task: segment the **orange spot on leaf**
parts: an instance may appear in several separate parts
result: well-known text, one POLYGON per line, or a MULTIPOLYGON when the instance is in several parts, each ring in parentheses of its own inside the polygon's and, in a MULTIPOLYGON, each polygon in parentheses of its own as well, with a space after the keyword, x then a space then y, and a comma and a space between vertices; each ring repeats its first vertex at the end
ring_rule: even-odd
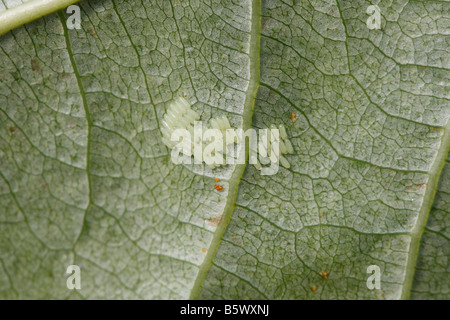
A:
POLYGON ((215 217, 210 219, 205 220, 206 224, 211 225, 209 226, 217 227, 220 222, 222 218, 222 215, 219 215, 215 217))
POLYGON ((297 115, 294 113, 291 114, 291 119, 294 124, 297 120, 297 115))

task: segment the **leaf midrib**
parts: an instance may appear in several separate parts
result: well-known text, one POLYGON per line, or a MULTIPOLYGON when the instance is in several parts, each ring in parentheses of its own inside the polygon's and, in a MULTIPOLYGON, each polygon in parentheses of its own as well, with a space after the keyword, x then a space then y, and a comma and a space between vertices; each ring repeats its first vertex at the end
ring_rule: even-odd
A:
POLYGON ((414 282, 414 277, 421 243, 421 239, 426 227, 433 204, 436 193, 438 188, 438 184, 450 150, 450 120, 448 120, 446 125, 443 129, 444 133, 441 140, 442 142, 434 161, 428 174, 430 178, 423 199, 421 210, 419 212, 418 219, 413 229, 410 234, 411 240, 405 272, 405 276, 400 299, 405 300, 409 300, 414 282))
MULTIPOLYGON (((244 105, 244 111, 242 115, 243 123, 242 129, 245 131, 251 127, 256 97, 260 83, 260 51, 261 29, 261 0, 252 0, 252 7, 249 60, 250 64, 250 78, 244 105)), ((246 164, 237 164, 233 173, 229 181, 229 188, 227 200, 222 216, 222 218, 215 232, 206 256, 199 269, 198 274, 193 286, 189 299, 197 299, 200 292, 208 271, 213 262, 214 258, 226 229, 231 219, 235 206, 237 198, 240 181, 245 171, 246 164)), ((245 158, 247 162, 248 155, 248 151, 246 151, 245 158)))

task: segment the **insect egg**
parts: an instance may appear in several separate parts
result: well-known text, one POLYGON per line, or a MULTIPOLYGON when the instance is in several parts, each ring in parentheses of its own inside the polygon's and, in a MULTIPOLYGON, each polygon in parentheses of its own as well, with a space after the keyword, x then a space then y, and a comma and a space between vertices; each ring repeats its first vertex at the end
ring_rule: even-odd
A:
MULTIPOLYGON (((276 163, 278 159, 277 160, 277 156, 275 152, 274 145, 272 145, 271 151, 269 157, 272 163, 276 163)), ((280 155, 279 153, 278 155, 280 155)))
POLYGON ((211 119, 211 127, 213 127, 215 129, 221 130, 221 123, 220 118, 215 118, 211 119))
POLYGON ((167 130, 171 131, 172 127, 163 119, 161 122, 162 128, 166 128, 167 130))
POLYGON ((214 118, 210 120, 210 124, 212 129, 219 129, 218 122, 217 124, 216 118, 215 120, 214 118))
POLYGON ((226 131, 227 129, 231 129, 230 123, 228 119, 225 115, 220 116, 222 117, 217 117, 210 120, 209 124, 210 124, 211 129, 216 129, 221 131, 225 148, 227 146, 235 143, 234 139, 232 139, 229 142, 226 138, 226 131))
POLYGON ((167 140, 163 135, 162 139, 162 142, 167 146, 170 148, 172 148, 173 145, 171 141, 167 140))
POLYGON ((189 110, 188 111, 184 116, 185 117, 183 117, 186 123, 191 124, 196 120, 197 116, 195 112, 196 111, 189 110))
POLYGON ((285 141, 286 147, 288 152, 286 153, 292 154, 294 151, 293 147, 290 141, 288 139, 286 140, 285 141))
POLYGON ((165 116, 163 120, 167 123, 170 127, 175 128, 177 121, 175 119, 168 116, 165 116))
POLYGON ((257 170, 261 170, 262 167, 259 161, 257 159, 256 162, 254 165, 257 170))
POLYGON ((222 116, 222 120, 224 121, 225 127, 227 129, 231 129, 231 126, 229 121, 227 117, 226 116, 222 116))
POLYGON ((266 165, 270 163, 270 158, 268 157, 260 157, 260 163, 264 165, 266 165))
POLYGON ((283 139, 287 139, 287 133, 285 127, 283 125, 279 125, 278 127, 280 132, 280 138, 283 139))
POLYGON ((194 127, 192 126, 191 125, 188 129, 189 132, 191 137, 194 137, 194 127))
MULTIPOLYGON (((161 133, 163 138, 162 141, 167 147, 172 148, 175 146, 176 142, 171 141, 171 135, 175 129, 185 129, 190 131, 191 124, 195 119, 199 119, 199 115, 194 111, 190 109, 190 106, 186 99, 181 97, 176 99, 168 106, 167 110, 162 119, 160 123, 160 127, 161 133), (188 115, 184 115, 187 113, 188 111, 188 115)), ((183 140, 183 144, 187 147, 192 142, 187 140, 183 140)))
POLYGON ((254 165, 257 169, 262 165, 260 164, 266 165, 270 163, 270 162, 275 163, 279 161, 282 166, 286 168, 290 168, 290 164, 288 160, 282 155, 285 154, 293 153, 294 150, 292 145, 288 138, 287 133, 285 127, 281 124, 277 126, 271 124, 268 131, 262 131, 260 137, 258 144, 259 156, 260 163, 254 165), (276 140, 279 144, 279 153, 278 156, 275 152, 275 143, 273 143, 275 140, 275 132, 272 130, 278 130, 279 136, 277 140, 276 140), (267 152, 270 151, 270 154, 267 152))
POLYGON ((183 105, 185 109, 190 109, 190 105, 188 101, 184 98, 183 97, 179 97, 178 100, 179 103, 183 105))
POLYGON ((191 117, 192 118, 195 120, 199 120, 200 119, 200 115, 195 111, 191 109, 190 109, 186 111, 188 112, 188 113, 191 117))
POLYGON ((218 118, 217 121, 219 128, 219 129, 223 131, 226 130, 226 124, 224 120, 222 119, 224 118, 218 118))
POLYGON ((259 151, 260 155, 267 156, 267 149, 263 142, 260 141, 259 144, 259 151))
POLYGON ((285 144, 282 140, 279 141, 279 145, 280 153, 282 154, 286 154, 287 152, 287 148, 285 144))
POLYGON ((286 168, 290 168, 290 164, 284 156, 280 156, 280 162, 282 166, 286 168))
POLYGON ((175 119, 176 119, 180 116, 180 112, 176 110, 173 108, 168 108, 167 112, 166 113, 165 117, 169 117, 175 119))
POLYGON ((170 138, 170 133, 171 135, 172 130, 171 130, 165 126, 161 125, 160 128, 161 131, 164 137, 165 135, 168 138, 170 138))
MULTIPOLYGON (((204 149, 206 146, 203 142, 212 141, 213 137, 204 140, 204 139, 201 135, 196 137, 195 141, 193 141, 194 133, 194 122, 200 119, 200 115, 196 111, 191 109, 189 102, 184 97, 179 97, 169 104, 166 112, 160 122, 160 127, 162 138, 162 142, 168 147, 173 149, 176 146, 182 148, 185 155, 191 156, 193 152, 192 153, 193 146, 202 143, 204 149), (175 129, 182 129, 187 130, 190 134, 190 139, 184 138, 178 141, 171 141, 171 137, 175 129)), ((225 130, 231 127, 228 119, 224 114, 220 118, 210 119, 210 127, 221 131, 223 136, 225 134, 225 130)), ((224 151, 225 144, 215 148, 215 152, 224 157, 223 149, 224 151)), ((218 168, 222 164, 214 163, 208 164, 211 169, 218 168)), ((222 186, 218 185, 214 188, 219 191, 223 190, 222 186)), ((230 144, 235 142, 233 140, 230 144)))
POLYGON ((272 163, 276 163, 278 160, 275 154, 275 152, 271 152, 271 154, 269 158, 272 163))
POLYGON ((181 115, 185 113, 186 109, 185 105, 182 103, 178 102, 178 99, 169 106, 169 110, 173 110, 174 112, 177 116, 181 115))
POLYGON ((264 145, 265 150, 269 149, 268 144, 269 146, 269 139, 270 139, 268 135, 269 134, 263 133, 262 132, 262 136, 261 138, 263 147, 264 145))

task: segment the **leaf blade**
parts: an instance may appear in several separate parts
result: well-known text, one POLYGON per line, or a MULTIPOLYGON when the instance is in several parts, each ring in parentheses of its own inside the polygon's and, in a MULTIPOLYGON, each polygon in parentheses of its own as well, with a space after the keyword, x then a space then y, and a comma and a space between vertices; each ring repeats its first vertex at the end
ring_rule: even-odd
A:
MULTIPOLYGON (((425 60, 419 55, 415 58, 412 53, 419 50, 421 38, 436 44, 442 35, 429 36, 425 30, 408 29, 409 36, 397 37, 390 46, 390 36, 411 22, 411 13, 424 9, 424 3, 379 4, 385 21, 381 31, 367 29, 365 22, 365 9, 369 4, 363 1, 339 1, 325 4, 318 1, 301 1, 291 4, 266 1, 263 13, 262 74, 254 120, 254 127, 263 128, 272 123, 282 123, 286 126, 297 154, 290 158, 291 170, 282 170, 274 177, 261 177, 250 165, 243 179, 235 212, 202 291, 200 298, 250 299, 254 297, 277 299, 398 299, 407 297, 413 277, 417 245, 423 223, 432 200, 440 166, 448 149, 448 98, 443 89, 448 86, 448 50, 444 51, 442 60, 425 60), (374 264, 381 268, 382 290, 368 290, 366 268, 374 264), (428 89, 421 85, 423 74, 432 74, 428 89), (288 117, 296 112, 298 119, 294 125, 288 117), (428 91, 435 93, 436 99, 428 100, 428 91), (321 274, 325 269, 329 275, 326 280, 321 274), (413 44, 408 37, 417 36, 413 44)), ((439 19, 440 6, 428 7, 431 20, 439 19)))

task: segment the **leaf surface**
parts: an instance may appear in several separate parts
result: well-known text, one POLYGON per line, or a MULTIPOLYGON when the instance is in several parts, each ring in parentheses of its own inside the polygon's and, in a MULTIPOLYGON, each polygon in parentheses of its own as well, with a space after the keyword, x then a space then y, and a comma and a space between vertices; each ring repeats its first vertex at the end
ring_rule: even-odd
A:
MULTIPOLYGON (((82 30, 68 30, 65 11, 56 12, 0 36, 0 271, 0 298, 112 298, 175 299, 183 298, 302 299, 354 298, 386 299, 434 297, 448 298, 448 237, 446 231, 448 164, 437 188, 450 143, 448 130, 450 49, 447 41, 449 4, 444 2, 402 1, 380 2, 382 30, 369 30, 366 26, 368 1, 180 1, 101 1, 80 1, 82 30), (177 96, 186 96, 203 121, 226 114, 235 128, 261 128, 284 123, 296 153, 287 157, 292 167, 264 177, 251 165, 228 166, 212 171, 202 165, 173 165, 169 150, 161 143, 160 122, 168 104, 177 96), (82 290, 67 290, 65 270, 72 263, 81 267, 82 290), (381 270, 381 290, 369 290, 366 285, 368 265, 378 265, 381 270), (224 186, 224 192, 214 191, 215 177, 224 186), (289 115, 298 114, 294 124, 289 115)), ((21 1, 1 1, 0 11, 16 6, 21 1)))

